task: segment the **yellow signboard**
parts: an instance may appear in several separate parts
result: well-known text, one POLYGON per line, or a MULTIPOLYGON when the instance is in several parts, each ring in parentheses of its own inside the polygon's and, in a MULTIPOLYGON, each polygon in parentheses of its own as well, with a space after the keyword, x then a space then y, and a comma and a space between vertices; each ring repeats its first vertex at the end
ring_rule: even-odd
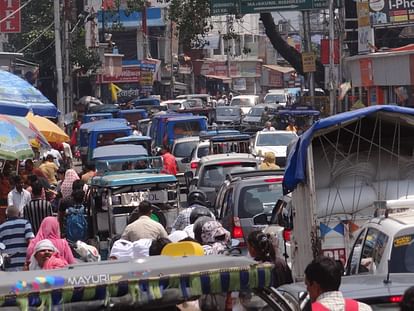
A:
POLYGON ((367 1, 363 2, 357 2, 357 9, 358 23, 358 27, 363 27, 370 26, 370 15, 369 2, 367 1))
POLYGON ((305 52, 303 53, 302 54, 302 58, 303 72, 307 73, 310 72, 315 72, 316 70, 316 58, 314 53, 312 52, 305 52))

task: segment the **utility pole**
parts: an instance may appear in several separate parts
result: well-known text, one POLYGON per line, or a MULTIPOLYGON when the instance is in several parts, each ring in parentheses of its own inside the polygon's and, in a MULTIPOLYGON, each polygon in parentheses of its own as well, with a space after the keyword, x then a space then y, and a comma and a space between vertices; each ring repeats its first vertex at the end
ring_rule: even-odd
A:
POLYGON ((231 62, 230 51, 230 27, 231 19, 230 15, 226 15, 226 25, 227 47, 226 51, 227 69, 227 75, 230 80, 229 89, 230 92, 231 88, 231 82, 232 84, 231 75, 231 65, 230 60, 231 62))
POLYGON ((174 99, 174 90, 175 86, 174 79, 173 57, 173 22, 171 19, 170 24, 170 52, 171 64, 170 85, 170 99, 174 99))
POLYGON ((63 48, 64 56, 64 99, 66 112, 72 111, 71 107, 72 93, 71 87, 72 83, 71 78, 70 53, 70 30, 71 8, 70 1, 64 1, 64 9, 63 13, 64 19, 64 50, 63 48))
POLYGON ((61 38, 60 32, 61 28, 60 21, 60 0, 54 0, 54 20, 55 42, 55 52, 56 56, 55 63, 56 61, 57 84, 57 107, 60 111, 62 116, 66 114, 63 98, 63 84, 62 61, 61 38))
POLYGON ((329 89, 330 111, 330 115, 336 114, 336 78, 334 73, 335 67, 334 60, 335 62, 335 18, 334 5, 334 1, 329 1, 329 89))
MULTIPOLYGON (((305 52, 312 52, 311 36, 310 17, 310 12, 308 11, 303 11, 302 14, 303 22, 304 40, 304 44, 305 52)), ((309 71, 308 76, 308 83, 309 95, 311 96, 312 100, 312 105, 314 102, 314 96, 315 86, 314 73, 309 71)))

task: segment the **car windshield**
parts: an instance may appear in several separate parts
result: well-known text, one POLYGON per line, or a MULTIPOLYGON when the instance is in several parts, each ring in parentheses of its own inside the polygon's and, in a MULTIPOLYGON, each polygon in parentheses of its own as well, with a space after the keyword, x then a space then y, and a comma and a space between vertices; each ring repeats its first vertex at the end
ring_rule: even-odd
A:
POLYGON ((173 125, 174 139, 191 136, 197 136, 199 133, 201 129, 201 125, 199 121, 181 121, 177 122, 174 122, 173 125))
POLYGON ((278 102, 281 103, 285 103, 286 101, 286 96, 282 94, 268 94, 270 95, 266 95, 264 101, 266 103, 274 103, 278 102))
POLYGON ((288 132, 284 133, 267 133, 257 134, 259 135, 257 139, 256 146, 286 146, 297 136, 293 133, 291 132, 288 132))
POLYGON ((197 158, 201 159, 203 157, 208 155, 209 153, 209 147, 208 145, 206 146, 202 146, 198 148, 197 154, 197 158))
POLYGON ((174 148, 173 153, 175 157, 180 157, 185 158, 190 156, 193 149, 197 146, 198 142, 199 141, 186 141, 188 142, 183 142, 176 144, 174 148))
POLYGON ((249 186, 244 187, 240 192, 241 194, 239 199, 238 210, 238 214, 240 218, 251 218, 258 214, 263 213, 270 214, 272 211, 275 204, 279 198, 283 195, 282 190, 282 183, 280 182, 276 183, 272 182, 273 183, 264 183, 259 185, 249 186))
POLYGON ((216 115, 219 116, 240 116, 240 110, 239 108, 225 107, 217 107, 216 110, 216 115))
POLYGON ((255 104, 253 99, 249 98, 234 98, 231 102, 231 106, 249 107, 251 107, 255 104))
POLYGON ((250 109, 250 111, 248 113, 249 116, 261 116, 264 110, 264 107, 257 107, 250 109))
POLYGON ((389 273, 410 273, 414 272, 414 234, 408 234, 396 237, 395 236, 393 243, 393 247, 391 255, 390 269, 389 273))
POLYGON ((217 188, 221 186, 225 179, 227 175, 233 171, 237 171, 244 168, 256 168, 256 163, 252 162, 230 162, 228 163, 209 165, 204 168, 200 177, 200 181, 199 185, 202 187, 208 187, 217 188))

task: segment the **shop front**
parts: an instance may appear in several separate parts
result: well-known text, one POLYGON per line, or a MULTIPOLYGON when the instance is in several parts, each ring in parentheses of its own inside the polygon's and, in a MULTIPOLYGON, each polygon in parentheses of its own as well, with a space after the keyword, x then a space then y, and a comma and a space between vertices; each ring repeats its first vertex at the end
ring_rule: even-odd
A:
POLYGON ((354 94, 356 94, 355 98, 361 99, 365 106, 373 105, 392 104, 396 104, 402 106, 414 107, 414 45, 385 51, 363 55, 353 56, 346 59, 346 66, 348 69, 348 78, 351 82, 354 94))

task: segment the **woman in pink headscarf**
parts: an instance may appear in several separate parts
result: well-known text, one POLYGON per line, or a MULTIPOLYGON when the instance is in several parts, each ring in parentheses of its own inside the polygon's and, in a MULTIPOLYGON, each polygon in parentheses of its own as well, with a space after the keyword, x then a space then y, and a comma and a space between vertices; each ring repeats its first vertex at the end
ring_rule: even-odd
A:
POLYGON ((27 250, 26 260, 29 261, 33 253, 38 242, 47 239, 51 241, 58 251, 61 257, 65 259, 70 265, 76 262, 71 249, 67 241, 67 240, 61 238, 61 235, 59 223, 56 217, 49 216, 43 219, 37 234, 34 239, 31 240, 27 250))
POLYGON ((68 169, 65 174, 65 176, 63 182, 62 181, 60 192, 61 190, 62 198, 64 198, 70 196, 72 193, 72 186, 73 182, 80 179, 78 175, 74 169, 68 169))

